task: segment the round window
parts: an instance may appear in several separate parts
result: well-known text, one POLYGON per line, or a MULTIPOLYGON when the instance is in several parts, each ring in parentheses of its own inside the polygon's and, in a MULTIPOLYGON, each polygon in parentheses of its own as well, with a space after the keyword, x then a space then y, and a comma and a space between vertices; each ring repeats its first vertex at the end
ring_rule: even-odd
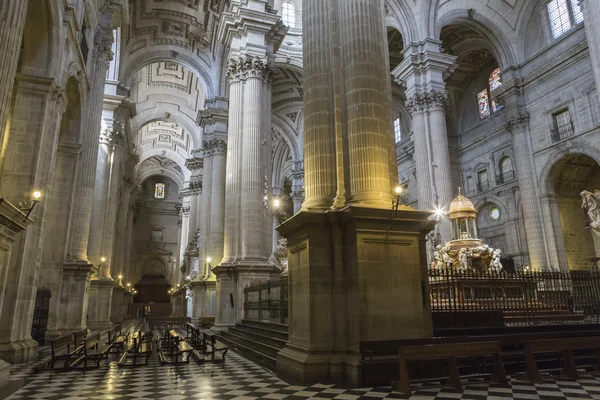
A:
POLYGON ((498 221, 500 218, 500 212, 499 208, 496 207, 492 209, 490 213, 490 217, 495 221, 498 221))

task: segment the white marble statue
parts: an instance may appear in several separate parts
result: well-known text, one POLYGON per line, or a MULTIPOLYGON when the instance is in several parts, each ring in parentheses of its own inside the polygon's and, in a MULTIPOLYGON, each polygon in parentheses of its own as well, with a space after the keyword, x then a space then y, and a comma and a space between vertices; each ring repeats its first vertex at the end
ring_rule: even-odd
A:
POLYGON ((287 239, 283 238, 279 238, 277 247, 274 251, 269 258, 269 263, 273 264, 283 272, 287 270, 287 260, 288 254, 287 243, 287 239))
POLYGON ((499 249, 495 249, 492 254, 492 258, 490 262, 490 270, 499 273, 502 269, 503 268, 501 262, 501 255, 502 251, 499 249))
POLYGON ((469 251, 465 248, 461 248, 459 251, 458 257, 460 265, 458 270, 461 272, 464 272, 470 269, 470 262, 469 251))
POLYGON ((594 193, 587 191, 581 192, 582 203, 582 207, 585 211, 587 215, 587 225, 592 235, 595 247, 596 256, 600 258, 600 190, 595 190, 594 193))
MULTIPOLYGON (((444 263, 441 255, 439 251, 435 250, 433 254, 433 258, 431 266, 431 270, 437 271, 441 271, 444 267, 444 263)), ((442 246, 437 246, 440 247, 442 246)))

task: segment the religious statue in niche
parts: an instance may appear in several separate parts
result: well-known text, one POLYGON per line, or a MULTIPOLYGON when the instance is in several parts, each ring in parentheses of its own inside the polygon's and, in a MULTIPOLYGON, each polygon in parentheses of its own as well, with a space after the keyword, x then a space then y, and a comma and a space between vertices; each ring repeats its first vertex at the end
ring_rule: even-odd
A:
POLYGON ((278 246, 269 258, 269 263, 273 264, 279 269, 280 269, 283 276, 287 276, 288 269, 288 258, 287 239, 281 237, 278 241, 278 246))
POLYGON ((582 204, 582 208, 584 209, 586 216, 586 226, 590 231, 594 242, 596 257, 600 257, 600 190, 595 190, 594 193, 587 191, 581 192, 582 204))

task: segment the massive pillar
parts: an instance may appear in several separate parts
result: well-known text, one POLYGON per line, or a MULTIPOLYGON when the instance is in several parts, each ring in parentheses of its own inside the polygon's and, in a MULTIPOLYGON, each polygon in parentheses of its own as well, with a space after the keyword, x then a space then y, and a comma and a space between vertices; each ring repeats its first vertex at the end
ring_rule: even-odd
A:
POLYGON ((580 4, 583 8, 584 20, 590 55, 592 63, 592 67, 595 75, 596 87, 597 92, 600 96, 600 2, 592 0, 579 0, 580 4))
MULTIPOLYGON (((98 138, 101 131, 101 122, 106 74, 113 55, 111 49, 113 39, 112 30, 102 27, 96 35, 90 74, 91 78, 91 85, 82 126, 82 148, 76 181, 76 194, 72 213, 73 217, 72 230, 70 237, 69 258, 75 262, 88 263, 87 251, 91 222, 93 198, 99 143, 98 138)), ((89 260, 89 262, 97 262, 97 260, 89 260)))
MULTIPOLYGON (((271 95, 271 65, 275 48, 281 41, 285 30, 277 15, 269 13, 269 0, 233 0, 231 12, 223 14, 218 36, 229 49, 227 77, 229 84, 229 127, 225 175, 224 254, 221 263, 211 270, 216 275, 217 305, 225 308, 217 311, 215 326, 223 328, 232 325, 243 318, 243 288, 252 281, 259 280, 266 281, 274 267, 267 262, 270 246, 266 229, 270 221, 270 214, 264 206, 265 177, 269 175, 271 95)), ((215 168, 215 164, 225 160, 215 157, 212 168, 222 174, 222 168, 215 168)), ((218 194, 222 191, 213 180, 212 185, 218 194)), ((215 224, 220 223, 215 215, 215 224)))
MULTIPOLYGON (((415 150, 419 208, 423 210, 441 210, 447 212, 450 203, 454 197, 456 188, 452 185, 451 167, 445 115, 445 110, 447 99, 444 76, 452 72, 455 67, 455 57, 439 51, 441 42, 429 39, 419 43, 411 44, 405 51, 405 57, 401 64, 394 69, 393 74, 396 80, 402 85, 406 87, 407 107, 412 116, 415 150)), ((443 217, 438 227, 442 240, 451 240, 450 221, 443 217)))
POLYGON ((359 344, 363 342, 427 337, 432 334, 425 249, 425 235, 434 225, 427 212, 419 212, 402 205, 396 214, 392 212, 392 187, 396 185, 396 175, 390 171, 390 152, 395 152, 395 147, 390 145, 393 132, 390 120, 390 99, 385 45, 384 0, 305 0, 304 27, 305 107, 305 169, 306 199, 301 211, 278 227, 279 232, 288 239, 289 295, 289 342, 277 355, 277 375, 305 383, 329 381, 343 382, 348 385, 361 385, 359 344), (343 68, 336 68, 338 56, 343 68))
POLYGON ((50 211, 45 201, 55 163, 58 142, 57 137, 61 120, 60 114, 64 107, 63 93, 56 87, 53 79, 34 76, 21 75, 17 80, 15 92, 15 105, 11 120, 11 134, 6 147, 6 159, 0 187, 4 198, 14 204, 24 201, 31 201, 33 192, 38 189, 43 196, 30 217, 36 222, 17 236, 12 248, 11 258, 0 267, 0 280, 4 289, 0 296, 0 321, 0 358, 10 362, 21 362, 35 359, 37 343, 30 336, 40 267, 40 252, 50 211))
MULTIPOLYGON (((0 53, 3 57, 0 61, 0 145, 4 142, 5 129, 11 110, 11 101, 13 94, 13 90, 23 35, 28 5, 28 0, 20 1, 5 1, 0 4, 0 53)), ((1 153, 3 160, 4 152, 1 153)))
POLYGON ((523 214, 523 220, 529 257, 528 262, 532 270, 540 270, 549 268, 549 263, 545 233, 545 227, 542 221, 540 195, 537 185, 537 179, 532 158, 533 150, 529 125, 529 118, 522 95, 523 89, 520 82, 520 78, 513 69, 502 71, 503 85, 495 90, 492 95, 505 107, 504 113, 508 116, 505 127, 512 136, 516 170, 521 196, 521 206, 523 214))

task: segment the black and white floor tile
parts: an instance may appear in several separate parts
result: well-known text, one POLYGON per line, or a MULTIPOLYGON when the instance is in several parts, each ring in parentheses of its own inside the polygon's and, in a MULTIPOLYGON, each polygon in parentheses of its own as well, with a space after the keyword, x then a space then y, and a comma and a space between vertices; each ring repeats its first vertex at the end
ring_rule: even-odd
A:
MULTIPOLYGON (((161 366, 155 353, 149 366, 130 368, 119 368, 115 360, 106 361, 101 368, 81 371, 33 373, 30 365, 11 365, 11 380, 21 388, 7 396, 0 393, 0 397, 12 400, 23 399, 64 400, 89 399, 237 399, 340 399, 344 400, 367 399, 404 398, 398 393, 393 393, 390 387, 355 389, 343 389, 330 385, 295 386, 288 384, 261 367, 237 354, 229 352, 225 363, 215 364, 206 363, 199 365, 191 360, 189 364, 161 366)), ((480 382, 468 385, 462 393, 451 389, 435 387, 428 384, 415 384, 412 400, 439 400, 462 399, 480 400, 531 399, 551 400, 568 399, 600 399, 600 379, 589 375, 577 381, 552 379, 546 383, 533 385, 514 379, 506 386, 480 382)))

